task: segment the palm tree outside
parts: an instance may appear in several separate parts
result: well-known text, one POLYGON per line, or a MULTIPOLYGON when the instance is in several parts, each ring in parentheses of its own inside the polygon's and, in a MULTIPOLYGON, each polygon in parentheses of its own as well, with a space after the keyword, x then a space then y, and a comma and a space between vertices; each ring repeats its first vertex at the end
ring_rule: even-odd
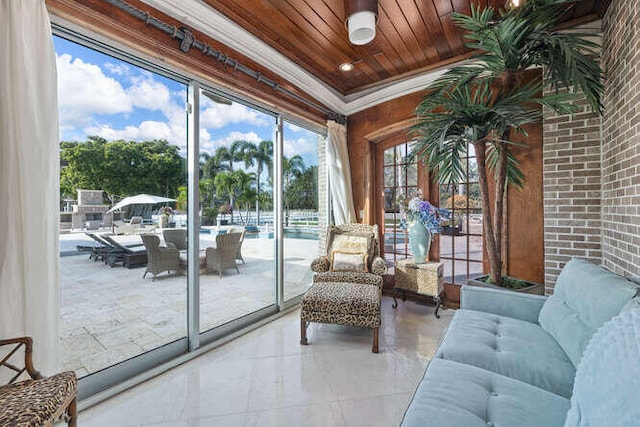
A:
MULTIPOLYGON (((243 159, 247 168, 255 165, 257 169, 256 174, 256 190, 258 196, 261 192, 261 177, 264 170, 266 169, 270 179, 272 176, 273 158, 273 142, 268 140, 263 140, 258 144, 248 143, 244 146, 243 155, 243 159)), ((260 226, 260 197, 255 197, 256 225, 260 226)))
MULTIPOLYGON (((284 186, 284 192, 288 189, 293 178, 300 177, 303 173, 305 169, 304 159, 299 155, 295 155, 290 158, 288 158, 285 156, 282 157, 282 170, 284 186)), ((290 203, 285 199, 285 208, 286 212, 285 221, 285 225, 289 227, 289 219, 290 203)))

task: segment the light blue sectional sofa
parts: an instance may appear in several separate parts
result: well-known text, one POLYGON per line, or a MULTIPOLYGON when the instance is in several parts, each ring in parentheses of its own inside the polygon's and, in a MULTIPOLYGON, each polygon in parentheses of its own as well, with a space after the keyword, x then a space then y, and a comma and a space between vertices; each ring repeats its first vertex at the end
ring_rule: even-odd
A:
POLYGON ((463 285, 461 293, 461 309, 457 311, 404 416, 402 426, 462 426, 466 427, 485 426, 523 427, 582 426, 640 426, 640 311, 637 304, 638 287, 631 282, 585 260, 575 259, 566 264, 558 278, 554 294, 548 297, 463 285))

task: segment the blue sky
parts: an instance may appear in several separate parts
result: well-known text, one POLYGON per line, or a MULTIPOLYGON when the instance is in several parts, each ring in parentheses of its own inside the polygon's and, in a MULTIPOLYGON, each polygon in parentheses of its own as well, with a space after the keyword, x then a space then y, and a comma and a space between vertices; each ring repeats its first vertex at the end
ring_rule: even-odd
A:
MULTIPOLYGON (((84 141, 89 135, 98 135, 110 140, 122 139, 140 141, 154 139, 166 139, 172 144, 179 146, 182 154, 186 156, 186 123, 185 106, 187 89, 185 85, 117 59, 58 37, 54 37, 58 69, 60 137, 65 141, 84 141)), ((271 116, 237 103, 226 105, 215 103, 201 96, 201 109, 200 150, 213 153, 218 146, 229 146, 234 140, 245 140, 256 143, 262 140, 273 140, 275 119, 271 116)), ((295 154, 301 155, 307 166, 317 164, 317 135, 292 124, 286 124, 284 154, 289 157, 295 154)))

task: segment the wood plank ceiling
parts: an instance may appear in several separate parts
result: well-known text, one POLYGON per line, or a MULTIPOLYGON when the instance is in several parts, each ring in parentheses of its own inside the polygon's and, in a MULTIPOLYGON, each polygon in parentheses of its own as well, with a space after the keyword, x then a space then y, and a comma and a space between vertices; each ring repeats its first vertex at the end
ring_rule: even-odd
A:
MULTIPOLYGON (((349 94, 439 68, 468 57, 471 52, 465 47, 461 33, 451 20, 452 12, 469 13, 471 0, 379 0, 379 9, 376 38, 370 43, 363 46, 350 45, 346 27, 344 0, 202 0, 207 4, 250 32, 343 95, 349 94), (337 66, 346 62, 354 64, 355 68, 352 72, 341 72, 337 66)), ((605 11, 608 0, 577 0, 565 20, 581 22, 595 19, 605 11)), ((504 7, 505 0, 478 0, 496 7, 504 7)))

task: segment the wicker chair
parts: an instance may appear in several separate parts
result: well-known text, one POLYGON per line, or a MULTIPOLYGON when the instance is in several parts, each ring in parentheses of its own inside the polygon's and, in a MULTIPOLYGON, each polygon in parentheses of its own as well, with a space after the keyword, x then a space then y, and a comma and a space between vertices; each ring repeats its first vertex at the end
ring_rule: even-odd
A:
POLYGON ((242 255, 242 245, 245 237, 246 231, 245 229, 239 230, 241 229, 234 229, 236 228, 229 230, 229 233, 240 233, 240 238, 237 246, 235 255, 235 259, 238 260, 242 261, 242 264, 245 264, 245 262, 242 255))
POLYGON ((77 395, 77 380, 74 372, 64 372, 46 378, 42 376, 35 370, 32 360, 32 339, 28 337, 17 338, 0 340, 0 354, 6 355, 0 361, 0 368, 6 368, 14 372, 6 385, 0 385, 0 426, 51 426, 59 420, 67 422, 68 426, 76 427, 77 423, 76 399, 77 395), (17 359, 22 351, 24 352, 24 366, 17 366, 13 359, 17 359), (28 374, 29 379, 17 381, 28 374))
POLYGON ((240 243, 241 233, 233 233, 220 234, 216 236, 216 247, 210 247, 206 248, 206 267, 207 273, 213 271, 217 271, 222 278, 222 272, 227 269, 235 268, 238 274, 240 273, 236 262, 236 257, 237 247, 240 243))
POLYGON ((178 249, 160 246, 160 238, 156 235, 146 234, 140 236, 147 251, 148 263, 143 278, 149 273, 153 274, 153 282, 159 273, 166 271, 169 272, 173 271, 178 275, 180 272, 180 253, 178 249))
POLYGON ((381 325, 381 295, 384 275, 387 271, 386 263, 379 255, 378 227, 364 224, 347 224, 329 227, 327 237, 327 254, 315 259, 310 266, 314 274, 313 283, 303 297, 301 315, 301 345, 308 345, 306 330, 310 322, 338 324, 348 326, 372 328, 374 332, 372 351, 378 353, 379 326, 381 325))
POLYGON ((171 248, 175 248, 179 250, 187 250, 187 229, 182 229, 165 229, 162 231, 164 240, 167 247, 171 248))

